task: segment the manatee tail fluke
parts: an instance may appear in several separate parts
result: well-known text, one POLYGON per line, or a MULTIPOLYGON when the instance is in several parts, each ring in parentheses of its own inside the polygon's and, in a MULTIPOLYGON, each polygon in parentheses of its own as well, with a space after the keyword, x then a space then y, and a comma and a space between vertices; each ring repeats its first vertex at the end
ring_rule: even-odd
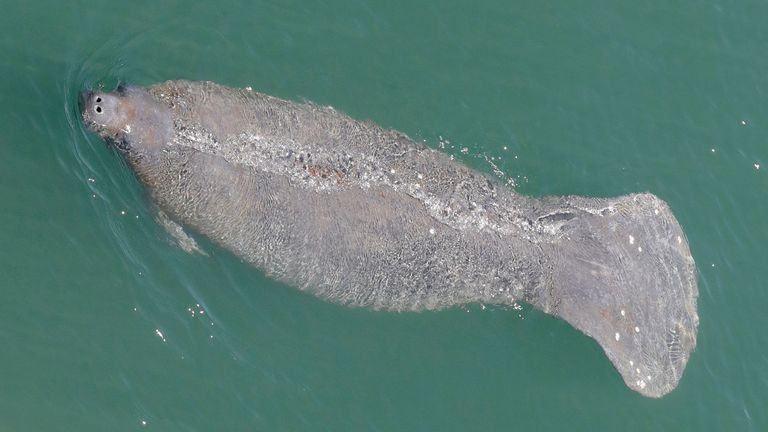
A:
POLYGON ((698 294, 695 265, 682 229, 665 202, 648 193, 630 195, 609 199, 593 199, 577 197, 562 198, 565 210, 557 213, 558 217, 546 216, 538 219, 554 234, 555 240, 542 246, 552 263, 552 278, 545 290, 535 294, 532 303, 546 312, 560 317, 598 342, 630 388, 648 397, 661 397, 676 387, 691 353, 695 349, 698 323, 696 304, 698 294))

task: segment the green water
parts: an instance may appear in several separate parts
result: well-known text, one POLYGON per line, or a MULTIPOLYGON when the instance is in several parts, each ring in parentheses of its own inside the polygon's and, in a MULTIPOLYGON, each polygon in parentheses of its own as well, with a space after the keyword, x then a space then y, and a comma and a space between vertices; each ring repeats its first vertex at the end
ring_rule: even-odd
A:
POLYGON ((764 1, 520 1, 444 1, 418 5, 408 1, 330 0, 323 2, 77 2, 3 2, 0 24, 0 431, 244 431, 631 430, 710 431, 768 430, 768 196, 768 55, 768 4, 764 1), (76 94, 82 88, 126 82, 141 84, 176 78, 206 79, 298 100, 306 98, 403 131, 490 173, 494 162, 526 195, 571 194, 605 196, 650 190, 668 201, 687 233, 699 272, 699 344, 677 389, 661 400, 646 399, 627 389, 597 344, 564 323, 536 311, 474 306, 421 314, 376 313, 331 305, 272 281, 228 253, 202 241, 210 256, 190 255, 177 248, 158 224, 135 179, 113 151, 83 131, 76 115, 76 94))

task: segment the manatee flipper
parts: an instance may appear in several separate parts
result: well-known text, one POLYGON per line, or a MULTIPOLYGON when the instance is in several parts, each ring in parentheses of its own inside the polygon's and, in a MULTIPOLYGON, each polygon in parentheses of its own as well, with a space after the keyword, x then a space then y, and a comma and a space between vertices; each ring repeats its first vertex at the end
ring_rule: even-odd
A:
POLYGON ((204 256, 208 256, 208 253, 203 250, 197 243, 193 237, 186 233, 181 225, 171 220, 162 210, 156 210, 155 219, 173 239, 173 243, 186 252, 191 254, 196 253, 204 256))
POLYGON ((546 215, 550 229, 557 232, 556 240, 544 246, 545 253, 551 258, 552 280, 548 292, 533 292, 531 302, 545 312, 560 317, 598 342, 630 388, 650 397, 661 397, 676 387, 691 353, 695 347, 698 318, 696 311, 697 290, 695 265, 685 236, 666 203, 652 194, 629 195, 610 199, 594 199, 579 197, 560 198, 562 210, 546 215))

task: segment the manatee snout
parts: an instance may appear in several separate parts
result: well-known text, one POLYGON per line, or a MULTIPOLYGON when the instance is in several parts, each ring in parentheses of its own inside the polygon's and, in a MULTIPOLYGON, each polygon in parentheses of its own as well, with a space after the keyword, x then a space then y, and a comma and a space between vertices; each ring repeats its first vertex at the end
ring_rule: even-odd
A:
POLYGON ((119 86, 113 92, 105 92, 85 90, 80 93, 80 107, 83 124, 90 130, 116 145, 119 150, 143 151, 149 148, 157 148, 168 141, 172 124, 168 108, 156 100, 142 88, 119 86))
POLYGON ((122 97, 116 93, 108 93, 88 91, 83 91, 80 96, 81 104, 81 112, 84 123, 88 128, 102 135, 112 138, 118 135, 120 131, 125 129, 126 124, 128 123, 127 108, 123 102, 122 97))
POLYGON ((90 90, 84 90, 79 93, 79 95, 78 106, 80 110, 81 114, 83 111, 87 103, 94 92, 90 90))
POLYGON ((98 133, 96 129, 96 125, 94 121, 92 113, 96 107, 93 106, 94 96, 95 92, 90 90, 82 90, 79 95, 79 104, 78 104, 80 113, 83 123, 88 129, 98 133))

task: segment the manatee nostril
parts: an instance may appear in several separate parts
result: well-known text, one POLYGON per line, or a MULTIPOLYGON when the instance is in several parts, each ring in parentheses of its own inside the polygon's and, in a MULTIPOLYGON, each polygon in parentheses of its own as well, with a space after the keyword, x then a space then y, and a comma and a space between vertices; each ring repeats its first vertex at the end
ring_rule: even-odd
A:
POLYGON ((99 97, 97 97, 96 100, 97 103, 99 103, 103 100, 99 97))
POLYGON ((95 110, 97 113, 101 113, 102 112, 102 108, 100 106, 96 106, 95 109, 95 110))

